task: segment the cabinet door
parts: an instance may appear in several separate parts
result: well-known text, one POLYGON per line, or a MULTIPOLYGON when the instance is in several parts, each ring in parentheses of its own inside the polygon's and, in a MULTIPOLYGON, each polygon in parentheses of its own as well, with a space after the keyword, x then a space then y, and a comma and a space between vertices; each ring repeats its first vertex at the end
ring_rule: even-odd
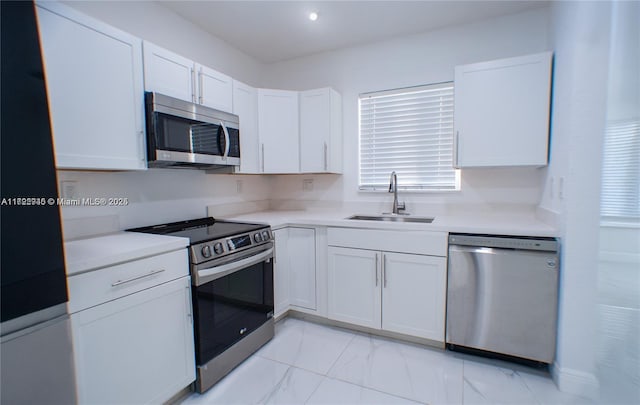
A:
POLYGON ((202 65, 196 64, 196 68, 198 73, 198 103, 216 109, 227 112, 232 112, 233 108, 233 85, 231 77, 228 76, 202 65))
POLYGON ((260 173, 259 143, 258 136, 258 101, 256 89, 243 83, 233 80, 233 113, 239 116, 240 130, 240 144, 241 156, 240 173, 260 173))
POLYGON ((185 277, 71 315, 74 343, 74 349, 78 383, 79 403, 97 404, 135 403, 140 404, 163 403, 195 380, 195 364, 190 285, 190 277, 185 277))
POLYGON ((144 40, 144 86, 146 91, 152 91, 176 98, 191 102, 196 102, 195 81, 195 65, 193 61, 144 40))
POLYGON ((446 258, 440 257, 382 252, 382 328, 386 330, 443 342, 444 338, 446 283, 446 258))
POLYGON ((315 90, 300 92, 300 160, 302 172, 320 173, 325 172, 340 173, 342 169, 342 139, 341 135, 342 129, 341 117, 342 113, 340 95, 329 87, 315 90))
POLYGON ((288 245, 289 257, 290 300, 291 305, 297 306, 313 310, 316 310, 316 261, 315 238, 315 230, 311 228, 301 228, 291 227, 289 231, 288 245))
POLYGON ((289 255, 288 242, 289 228, 284 228, 273 231, 275 239, 275 252, 274 275, 274 312, 275 318, 286 312, 289 308, 290 303, 289 286, 289 255))
POLYGON ((300 168, 299 155, 299 128, 298 93, 293 91, 258 89, 258 120, 259 136, 261 144, 261 168, 263 173, 298 173, 300 168))
POLYGON ((381 314, 380 307, 381 303, 380 280, 380 253, 375 251, 335 247, 331 246, 328 249, 328 317, 331 319, 372 328, 379 329, 381 324, 381 314))
POLYGON ((455 67, 455 106, 454 127, 456 139, 454 163, 459 167, 520 166, 543 166, 547 164, 551 82, 551 65, 552 53, 547 53, 460 66, 455 67))
POLYGON ((142 57, 141 43, 139 39, 86 16, 61 4, 50 2, 39 4, 37 8, 41 41, 44 57, 48 97, 52 123, 57 168, 73 169, 128 170, 146 168, 143 123, 144 102, 143 98, 142 57))

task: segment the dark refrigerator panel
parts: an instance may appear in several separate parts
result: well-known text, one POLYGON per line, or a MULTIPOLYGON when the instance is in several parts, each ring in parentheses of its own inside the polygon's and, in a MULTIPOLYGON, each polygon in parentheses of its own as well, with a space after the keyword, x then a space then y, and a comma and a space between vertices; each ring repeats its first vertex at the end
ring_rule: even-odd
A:
POLYGON ((1 99, 0 190, 2 201, 0 208, 0 237, 1 321, 5 322, 67 301, 66 277, 64 265, 63 246, 59 207, 50 200, 58 198, 53 148, 44 73, 34 6, 32 2, 19 2, 1 1, 1 99))

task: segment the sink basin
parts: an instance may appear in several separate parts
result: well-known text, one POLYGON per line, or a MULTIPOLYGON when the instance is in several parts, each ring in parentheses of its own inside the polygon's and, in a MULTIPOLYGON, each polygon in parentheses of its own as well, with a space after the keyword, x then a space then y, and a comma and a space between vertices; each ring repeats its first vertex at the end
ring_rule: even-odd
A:
POLYGON ((419 223, 432 223, 435 218, 429 217, 419 217, 411 216, 393 215, 354 215, 345 219, 354 220, 381 221, 384 222, 396 222, 419 223))

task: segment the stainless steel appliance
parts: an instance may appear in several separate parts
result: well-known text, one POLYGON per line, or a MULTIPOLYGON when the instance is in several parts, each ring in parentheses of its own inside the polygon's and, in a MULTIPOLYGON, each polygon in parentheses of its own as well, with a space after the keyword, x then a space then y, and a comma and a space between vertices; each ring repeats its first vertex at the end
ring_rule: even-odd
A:
POLYGON ((556 339, 558 280, 558 241, 552 238, 516 237, 486 235, 450 234, 449 239, 446 331, 446 344, 451 349, 474 349, 486 354, 493 353, 543 363, 551 363, 554 359, 556 339))
POLYGON ((221 221, 210 218, 198 219, 156 226, 132 229, 130 231, 144 232, 186 237, 190 239, 190 254, 195 334, 195 346, 197 371, 195 388, 200 393, 204 392, 274 336, 273 256, 274 245, 272 232, 269 225, 221 221))
POLYGON ((1 337, 0 374, 2 403, 21 404, 49 403, 72 404, 77 402, 72 342, 66 304, 68 300, 59 208, 55 203, 57 187, 48 104, 34 4, 30 2, 0 2, 1 30, 1 100, 0 104, 1 138, 1 252, 0 333, 1 337))
POLYGON ((217 110, 201 105, 188 102, 157 93, 147 92, 145 96, 147 140, 147 158, 149 167, 185 167, 209 169, 233 168, 240 165, 239 116, 217 110))

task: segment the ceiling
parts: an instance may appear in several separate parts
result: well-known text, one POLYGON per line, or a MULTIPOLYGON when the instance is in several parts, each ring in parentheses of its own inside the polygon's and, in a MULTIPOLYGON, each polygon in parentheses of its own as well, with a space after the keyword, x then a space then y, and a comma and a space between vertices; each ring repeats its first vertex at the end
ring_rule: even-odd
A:
POLYGON ((546 6, 549 1, 487 1, 483 0, 467 1, 451 0, 445 1, 158 1, 164 6, 236 48, 264 63, 271 63, 322 52, 375 42, 395 37, 428 31, 451 25, 457 25, 546 6), (311 11, 317 11, 319 18, 314 23, 307 18, 311 11))

